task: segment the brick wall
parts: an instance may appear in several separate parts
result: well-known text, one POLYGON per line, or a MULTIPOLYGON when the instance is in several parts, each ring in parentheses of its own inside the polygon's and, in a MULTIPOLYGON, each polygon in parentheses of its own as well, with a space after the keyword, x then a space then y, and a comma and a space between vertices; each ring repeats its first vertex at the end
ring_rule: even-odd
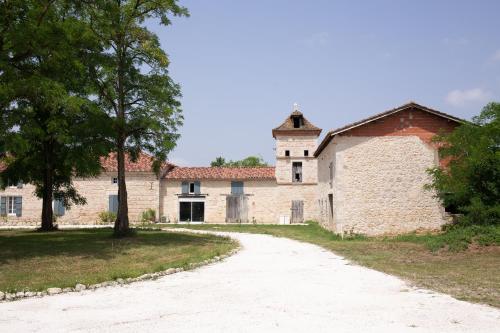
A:
POLYGON ((446 132, 450 132, 457 126, 456 122, 449 120, 427 112, 416 109, 407 109, 391 115, 342 133, 342 135, 367 137, 378 136, 417 136, 425 142, 429 143, 434 135, 440 133, 440 131, 446 132))

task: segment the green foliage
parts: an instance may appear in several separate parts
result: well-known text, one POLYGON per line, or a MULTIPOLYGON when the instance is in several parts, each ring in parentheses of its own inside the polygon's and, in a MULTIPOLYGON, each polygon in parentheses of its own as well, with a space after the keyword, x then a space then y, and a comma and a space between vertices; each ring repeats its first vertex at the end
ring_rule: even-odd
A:
POLYGON ((103 211, 99 213, 99 219, 101 223, 114 223, 117 217, 116 213, 108 211, 103 211))
POLYGON ((141 222, 155 222, 156 218, 156 211, 153 209, 150 208, 142 212, 141 217, 141 222))
POLYGON ((433 181, 427 187, 436 191, 437 195, 447 207, 454 207, 464 215, 459 221, 463 224, 500 224, 500 103, 490 103, 482 110, 481 114, 473 119, 473 123, 466 123, 458 127, 450 134, 437 136, 434 141, 440 144, 440 157, 450 161, 447 167, 435 167, 429 171, 433 181))
POLYGON ((68 1, 56 1, 44 2, 31 0, 27 1, 5 1, 0 4, 0 100, 0 155, 8 168, 0 175, 5 185, 7 179, 14 181, 22 180, 35 186, 35 194, 43 200, 42 229, 52 229, 52 212, 51 203, 54 197, 66 205, 85 203, 85 199, 79 195, 72 183, 72 177, 96 176, 100 172, 99 156, 107 152, 104 137, 107 118, 103 116, 91 95, 92 88, 88 81, 88 55, 96 46, 89 27, 82 21, 74 2, 68 1))
POLYGON ((387 238, 386 241, 401 241, 419 243, 425 245, 429 250, 434 251, 442 249, 447 249, 454 252, 466 250, 472 243, 476 243, 482 246, 495 245, 500 245, 500 227, 496 225, 477 225, 465 226, 460 225, 456 226, 450 226, 443 233, 437 234, 418 235, 414 233, 398 236, 394 238, 387 238))
POLYGON ((91 53, 96 65, 90 68, 89 77, 95 88, 98 105, 112 121, 109 127, 112 131, 113 150, 117 151, 118 165, 118 191, 119 201, 118 216, 115 226, 115 233, 125 233, 128 229, 128 208, 124 166, 125 155, 135 160, 142 150, 154 156, 154 171, 158 172, 168 153, 174 148, 179 135, 177 131, 183 120, 179 99, 181 95, 180 88, 170 77, 168 70, 169 60, 167 55, 160 45, 158 37, 144 25, 147 20, 159 20, 162 25, 166 26, 170 24, 169 16, 188 16, 187 9, 178 5, 176 0, 139 1, 135 0, 98 0, 96 1, 84 1, 83 12, 87 21, 100 48, 99 52, 91 53))
POLYGON ((213 161, 211 162, 211 166, 214 167, 264 167, 269 165, 264 161, 262 157, 254 156, 250 156, 246 158, 241 160, 233 161, 234 160, 227 161, 222 157, 218 157, 213 161))

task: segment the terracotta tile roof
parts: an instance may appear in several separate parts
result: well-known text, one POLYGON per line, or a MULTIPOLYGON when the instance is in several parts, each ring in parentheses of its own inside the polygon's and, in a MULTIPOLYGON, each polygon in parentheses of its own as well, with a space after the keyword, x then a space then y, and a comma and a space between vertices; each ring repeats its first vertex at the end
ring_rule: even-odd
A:
POLYGON ((275 180, 275 167, 175 167, 164 176, 165 179, 180 180, 196 180, 200 179, 211 180, 275 180))
POLYGON ((309 135, 314 135, 319 136, 322 130, 314 125, 307 119, 303 115, 300 111, 294 110, 285 120, 281 125, 277 127, 272 130, 273 137, 276 137, 277 134, 288 135, 298 135, 302 134, 309 135), (299 128, 295 128, 293 120, 294 117, 301 117, 303 122, 302 126, 299 128))
POLYGON ((391 115, 398 112, 409 109, 416 109, 433 114, 440 117, 445 118, 454 122, 461 124, 467 122, 464 120, 459 118, 427 107, 416 103, 412 101, 401 106, 395 108, 372 116, 328 132, 323 140, 318 147, 314 154, 315 157, 317 157, 333 138, 334 136, 350 130, 357 127, 362 126, 369 123, 374 121, 391 115))
MULTIPOLYGON (((125 172, 153 172, 153 157, 145 153, 140 153, 137 161, 133 162, 126 156, 125 161, 125 172)), ((101 157, 101 164, 105 172, 114 172, 118 171, 118 163, 116 157, 116 153, 110 153, 108 157, 101 157)), ((161 169, 170 168, 174 166, 174 165, 166 161, 161 169)))

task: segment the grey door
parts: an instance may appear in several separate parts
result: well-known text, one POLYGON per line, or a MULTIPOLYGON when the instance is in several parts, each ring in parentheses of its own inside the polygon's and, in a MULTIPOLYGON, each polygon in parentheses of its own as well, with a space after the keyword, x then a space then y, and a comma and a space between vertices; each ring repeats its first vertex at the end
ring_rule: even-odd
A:
POLYGON ((304 222, 303 213, 303 201, 301 200, 294 200, 292 201, 291 214, 291 223, 302 223, 304 222))
POLYGON ((248 202, 247 197, 243 194, 239 194, 235 195, 228 195, 226 198, 226 222, 231 223, 244 223, 248 222, 248 202))

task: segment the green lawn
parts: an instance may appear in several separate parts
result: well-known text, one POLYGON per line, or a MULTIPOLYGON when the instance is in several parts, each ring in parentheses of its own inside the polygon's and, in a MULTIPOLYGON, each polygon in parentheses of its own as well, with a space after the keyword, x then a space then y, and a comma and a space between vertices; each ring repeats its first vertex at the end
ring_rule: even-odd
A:
POLYGON ((255 225, 168 225, 174 227, 197 229, 258 233, 290 238, 319 245, 343 256, 359 264, 400 277, 418 286, 449 294, 459 299, 500 307, 500 227, 477 227, 454 230, 444 234, 432 235, 417 235, 413 234, 389 238, 370 238, 358 236, 342 239, 338 236, 320 227, 315 223, 303 226, 255 225))
POLYGON ((228 238, 205 235, 171 233, 160 231, 139 231, 134 237, 118 239, 111 237, 112 229, 86 229, 84 230, 71 230, 43 233, 32 231, 0 231, 0 291, 41 290, 51 287, 73 287, 76 283, 93 284, 120 278, 136 277, 142 274, 165 270, 169 268, 185 266, 191 262, 199 262, 230 251, 238 245, 228 238))

